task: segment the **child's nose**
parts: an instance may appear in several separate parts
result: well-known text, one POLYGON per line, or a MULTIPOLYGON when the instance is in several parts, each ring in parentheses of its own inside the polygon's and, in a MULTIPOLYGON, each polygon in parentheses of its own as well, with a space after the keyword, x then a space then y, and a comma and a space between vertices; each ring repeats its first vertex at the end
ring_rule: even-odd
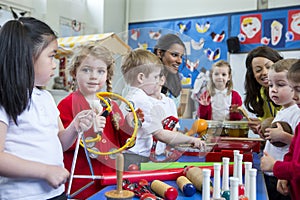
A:
POLYGON ((297 93, 295 91, 294 93, 293 100, 297 102, 299 101, 299 97, 297 93))
POLYGON ((93 70, 90 75, 91 78, 98 78, 99 75, 96 70, 93 70))

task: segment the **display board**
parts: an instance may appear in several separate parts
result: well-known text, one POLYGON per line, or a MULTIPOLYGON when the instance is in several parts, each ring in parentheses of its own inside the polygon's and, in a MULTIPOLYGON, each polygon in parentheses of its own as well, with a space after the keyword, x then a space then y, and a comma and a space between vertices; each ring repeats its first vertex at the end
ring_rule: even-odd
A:
POLYGON ((278 50, 291 50, 300 48, 300 7, 292 7, 294 8, 284 9, 268 10, 235 14, 231 15, 231 25, 230 32, 231 36, 238 36, 240 43, 240 52, 247 52, 256 47, 261 45, 265 45, 269 46, 278 50))
MULTIPOLYGON (((182 87, 193 88, 195 80, 202 69, 209 70, 214 62, 221 60, 229 60, 231 64, 236 65, 235 60, 241 60, 244 58, 242 53, 246 53, 257 46, 266 45, 271 47, 280 51, 295 51, 300 49, 300 6, 289 7, 237 13, 230 13, 222 15, 203 16, 187 18, 136 23, 129 23, 129 45, 133 48, 144 48, 152 51, 156 43, 160 36, 171 32, 179 35, 185 43, 187 49, 186 56, 182 65, 180 66, 179 71, 182 78, 182 87), (240 50, 234 55, 235 59, 230 59, 228 56, 232 54, 228 52, 227 39, 237 36, 240 50)), ((244 67, 244 63, 241 65, 244 67)))

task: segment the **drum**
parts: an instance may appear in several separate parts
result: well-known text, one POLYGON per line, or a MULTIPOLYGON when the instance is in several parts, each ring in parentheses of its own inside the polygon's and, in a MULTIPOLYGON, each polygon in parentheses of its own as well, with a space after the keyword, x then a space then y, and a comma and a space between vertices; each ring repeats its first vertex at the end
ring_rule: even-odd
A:
POLYGON ((248 121, 224 121, 223 124, 223 129, 222 136, 237 137, 248 137, 248 133, 249 129, 248 125, 248 121))
POLYGON ((207 120, 208 128, 207 126, 206 134, 212 135, 215 136, 220 136, 221 132, 219 131, 218 133, 218 130, 222 129, 223 125, 223 122, 219 121, 209 120, 207 120))

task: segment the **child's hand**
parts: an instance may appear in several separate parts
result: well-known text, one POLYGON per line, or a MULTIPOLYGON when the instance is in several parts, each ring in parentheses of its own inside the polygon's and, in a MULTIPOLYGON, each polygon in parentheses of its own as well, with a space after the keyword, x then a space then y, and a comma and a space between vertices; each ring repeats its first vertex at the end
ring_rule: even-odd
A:
POLYGON ((277 183, 277 191, 286 196, 291 192, 289 192, 288 181, 286 180, 281 180, 279 179, 277 183))
POLYGON ((106 117, 99 113, 99 115, 98 113, 95 117, 94 124, 94 132, 97 133, 102 133, 104 128, 106 124, 106 117))
POLYGON ((205 142, 198 138, 194 138, 192 144, 194 148, 197 148, 201 150, 204 150, 206 146, 205 143, 205 142))
POLYGON ((276 142, 281 141, 283 136, 285 135, 281 133, 285 132, 284 131, 280 123, 276 123, 277 127, 278 128, 266 128, 265 131, 264 135, 266 140, 270 140, 270 142, 276 142))
POLYGON ((201 94, 199 100, 200 104, 206 106, 210 104, 210 96, 208 92, 204 92, 206 93, 201 94))
POLYGON ((264 155, 261 159, 261 162, 260 167, 262 171, 268 172, 272 172, 273 170, 274 165, 276 161, 276 160, 265 151, 264 150, 264 155))
POLYGON ((80 112, 75 116, 75 117, 73 121, 75 128, 77 132, 83 132, 89 129, 90 129, 93 124, 93 120, 95 116, 95 112, 91 110, 84 110, 80 112))
POLYGON ((60 185, 65 184, 65 183, 69 177, 70 173, 65 168, 58 166, 51 165, 47 165, 46 170, 45 176, 44 178, 49 184, 50 185, 54 188, 58 188, 60 185))
POLYGON ((232 113, 239 113, 238 107, 240 106, 236 104, 234 104, 230 106, 229 111, 232 113))

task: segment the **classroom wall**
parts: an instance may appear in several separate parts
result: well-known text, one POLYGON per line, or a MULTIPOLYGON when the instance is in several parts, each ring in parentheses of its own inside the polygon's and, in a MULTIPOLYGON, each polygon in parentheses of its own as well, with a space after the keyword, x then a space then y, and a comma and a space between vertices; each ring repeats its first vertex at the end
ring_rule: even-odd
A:
MULTIPOLYGON (((182 18, 187 17, 200 16, 207 15, 220 14, 232 12, 238 12, 256 10, 258 6, 258 2, 262 2, 262 0, 198 0, 130 0, 129 17, 129 22, 138 22, 159 20, 166 19, 182 18)), ((263 0, 263 2, 268 2, 268 8, 285 7, 289 6, 300 5, 299 0, 263 0)))
POLYGON ((0 4, 16 7, 14 8, 22 8, 30 11, 32 16, 44 21, 52 27, 59 35, 60 33, 60 26, 59 21, 60 17, 63 17, 72 20, 74 19, 85 24, 85 34, 91 34, 111 32, 116 32, 116 33, 124 31, 126 27, 125 15, 125 10, 126 6, 125 4, 127 0, 0 0, 0 4))
POLYGON ((257 5, 256 0, 243 0, 242 4, 240 0, 177 0, 130 0, 130 7, 129 22, 133 22, 152 21, 166 19, 182 18, 187 17, 199 16, 216 14, 232 12, 241 11, 255 10, 257 5), (224 1, 224 3, 220 2, 224 1))
POLYGON ((268 2, 267 8, 272 8, 285 7, 289 6, 300 5, 299 0, 228 0, 143 0, 0 0, 0 4, 10 5, 16 7, 25 8, 31 11, 32 16, 45 21, 55 30, 59 33, 59 17, 61 16, 70 19, 75 19, 86 24, 87 26, 86 34, 113 32, 118 33, 126 31, 129 23, 134 22, 138 22, 159 20, 208 15, 256 10, 258 6, 258 2, 268 2))

